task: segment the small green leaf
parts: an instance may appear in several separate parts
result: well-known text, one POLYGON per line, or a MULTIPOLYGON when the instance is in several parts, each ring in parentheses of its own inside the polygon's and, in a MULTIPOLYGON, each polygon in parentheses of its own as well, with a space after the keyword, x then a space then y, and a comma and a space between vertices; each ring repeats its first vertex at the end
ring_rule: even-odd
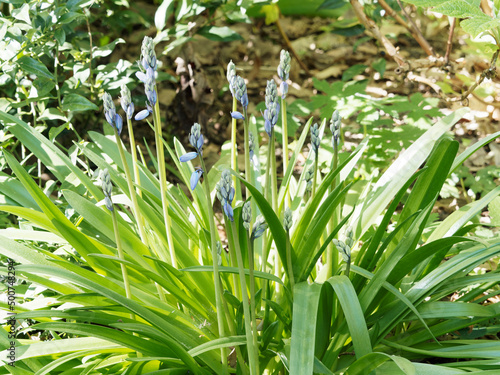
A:
POLYGON ((59 28, 54 32, 54 36, 60 46, 63 45, 66 40, 66 34, 63 28, 59 28))
POLYGON ((59 23, 62 24, 67 24, 72 22, 79 18, 84 17, 84 16, 82 13, 70 12, 62 15, 58 20, 59 23))
POLYGON ((64 124, 59 126, 51 127, 49 131, 49 139, 53 142, 58 135, 65 130, 68 129, 69 122, 64 124))
POLYGON ((372 63, 372 68, 376 71, 382 76, 384 75, 386 68, 386 61, 384 58, 380 58, 380 59, 372 63))
POLYGON ((356 76, 364 72, 367 67, 366 65, 361 64, 357 64, 350 67, 343 73, 342 77, 342 81, 345 82, 350 80, 356 76))
POLYGON ((164 0, 157 10, 154 17, 155 25, 157 29, 158 32, 162 31, 164 28, 168 19, 173 11, 173 3, 175 3, 171 0, 164 0))
POLYGON ((43 111, 43 112, 38 119, 39 120, 57 120, 68 121, 67 117, 60 110, 56 108, 48 108, 43 111))
POLYGON ((62 111, 70 111, 74 112, 78 111, 99 110, 98 106, 91 102, 83 96, 76 94, 67 94, 64 98, 62 105, 62 111))
POLYGON ((26 22, 27 24, 31 24, 29 13, 30 8, 29 4, 25 3, 20 8, 12 10, 11 14, 15 19, 26 22))
POLYGON ((49 78, 47 79, 53 80, 54 78, 45 65, 36 60, 31 57, 27 56, 23 56, 17 60, 17 62, 21 68, 23 70, 28 73, 34 74, 40 77, 49 78))
POLYGON ((244 39, 240 35, 229 28, 225 26, 221 27, 211 26, 206 26, 198 29, 198 34, 201 35, 210 40, 221 42, 225 42, 239 40, 244 39))

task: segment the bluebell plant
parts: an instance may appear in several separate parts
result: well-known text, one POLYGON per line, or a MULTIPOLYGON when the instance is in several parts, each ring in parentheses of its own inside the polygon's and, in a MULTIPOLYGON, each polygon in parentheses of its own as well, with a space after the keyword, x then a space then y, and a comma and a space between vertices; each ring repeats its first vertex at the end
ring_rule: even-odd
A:
POLYGON ((113 204, 111 199, 112 189, 112 185, 110 176, 107 168, 103 170, 102 170, 100 174, 101 184, 102 189, 105 196, 104 200, 106 208, 110 211, 114 211, 114 209, 113 204))
POLYGON ((270 138, 272 131, 277 123, 279 115, 280 105, 278 101, 278 95, 276 82, 272 79, 267 82, 265 98, 266 108, 263 114, 265 121, 265 130, 270 138))
POLYGON ((341 125, 341 118, 338 110, 335 110, 332 115, 330 123, 330 129, 332 133, 332 145, 334 150, 337 150, 339 146, 340 129, 341 125))
POLYGON ((133 101, 132 103, 131 93, 127 86, 124 83, 121 87, 121 89, 120 94, 121 92, 120 103, 122 108, 126 114, 127 119, 132 119, 134 113, 135 107, 133 101))
POLYGON ((317 183, 318 163, 319 155, 319 151, 321 139, 320 131, 319 127, 316 122, 311 128, 310 132, 311 134, 311 143, 312 149, 314 153, 314 159, 312 188, 312 196, 316 195, 315 194, 317 183))
POLYGON ((105 92, 103 96, 104 111, 105 117, 107 121, 112 127, 116 129, 120 136, 123 126, 123 121, 120 115, 116 113, 116 109, 112 98, 109 93, 105 92))
MULTIPOLYGON (((193 124, 189 138, 190 143, 197 151, 187 153, 179 157, 180 162, 186 162, 192 160, 198 156, 201 158, 202 156, 202 149, 204 141, 203 135, 201 133, 201 125, 197 123, 193 124)), ((190 180, 190 186, 193 191, 196 187, 198 182, 204 172, 203 169, 198 167, 192 174, 190 180)))
POLYGON ((225 214, 231 222, 234 221, 234 214, 232 206, 232 202, 234 198, 235 193, 235 189, 232 185, 231 173, 229 169, 225 169, 222 173, 219 181, 216 187, 217 191, 217 196, 223 208, 225 214))
MULTIPOLYGON (((288 85, 287 81, 289 78, 289 74, 291 66, 291 58, 289 53, 285 50, 281 50, 280 55, 280 61, 279 65, 277 69, 278 75, 281 81, 280 86, 281 95, 282 123, 282 136, 283 158, 283 174, 284 176, 288 167, 288 130, 287 126, 286 103, 285 99, 288 92, 288 85)), ((287 191, 287 201, 289 200, 289 196, 287 191)))
POLYGON ((291 66, 291 58, 289 52, 285 50, 281 50, 280 55, 280 62, 277 70, 279 78, 281 79, 280 90, 282 99, 285 99, 288 92, 288 85, 287 81, 289 78, 289 74, 291 66))

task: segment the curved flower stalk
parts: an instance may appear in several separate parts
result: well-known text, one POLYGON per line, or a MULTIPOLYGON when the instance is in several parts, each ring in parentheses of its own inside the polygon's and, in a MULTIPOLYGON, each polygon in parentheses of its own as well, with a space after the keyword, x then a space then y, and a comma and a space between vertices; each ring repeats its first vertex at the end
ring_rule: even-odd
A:
MULTIPOLYGON (((209 225, 211 244, 211 249, 214 277, 215 296, 219 334, 220 338, 225 337, 225 327, 223 319, 223 309, 221 293, 221 282, 219 272, 219 267, 222 263, 221 253, 222 249, 220 242, 217 241, 217 236, 211 197, 211 191, 208 179, 204 179, 203 185, 208 205, 207 209, 208 211, 209 225)), ((202 148, 204 143, 204 138, 201 132, 201 125, 195 122, 191 128, 191 132, 189 136, 189 141, 196 151, 187 153, 178 158, 182 162, 187 162, 199 156, 201 166, 195 169, 190 178, 190 184, 191 190, 195 189, 201 177, 206 170, 206 167, 203 158, 203 152, 202 148)), ((221 357, 224 363, 227 357, 226 348, 221 348, 221 357)), ((224 370, 227 374, 227 369, 225 365, 224 370)))
MULTIPOLYGON (((217 196, 223 208, 225 218, 229 219, 226 223, 226 227, 228 235, 228 241, 231 253, 235 255, 238 268, 240 283, 240 290, 244 313, 245 332, 247 343, 248 359, 251 375, 259 375, 258 345, 256 335, 256 324, 252 332, 251 315, 246 280, 244 265, 241 251, 239 247, 238 233, 234 219, 234 212, 231 205, 235 194, 235 190, 232 185, 231 171, 227 169, 222 172, 220 180, 216 187, 217 196)), ((251 220, 251 210, 248 205, 245 209, 245 218, 251 220)), ((250 221, 247 221, 248 227, 250 227, 250 221)))
MULTIPOLYGON (((105 204, 107 209, 111 212, 115 237, 116 244, 117 248, 118 256, 120 260, 124 260, 124 254, 122 249, 121 242, 116 214, 116 212, 114 209, 111 197, 113 187, 109 173, 107 168, 102 170, 100 174, 101 184, 105 197, 105 204)), ((121 269, 125 292, 127 298, 131 298, 131 291, 129 279, 126 267, 124 263, 120 262, 121 269)), ((133 319, 133 313, 129 316, 133 319)))
MULTIPOLYGON (((247 112, 248 104, 249 104, 246 84, 243 78, 232 73, 228 73, 228 79, 230 79, 230 89, 234 99, 242 104, 243 108, 243 113, 236 111, 236 106, 233 106, 233 111, 231 115, 234 121, 238 119, 244 120, 244 143, 245 175, 245 180, 251 181, 250 151, 249 148, 249 121, 247 112)), ((250 198, 250 193, 248 189, 246 189, 246 198, 250 198)))
POLYGON ((321 139, 320 130, 317 123, 315 123, 311 128, 310 133, 311 131, 311 141, 312 149, 314 152, 314 164, 312 188, 312 196, 314 197, 316 191, 317 183, 318 164, 319 154, 319 150, 321 139))
POLYGON ((293 267, 291 254, 290 235, 290 230, 293 225, 293 213, 290 208, 286 208, 284 213, 283 226, 287 234, 286 241, 286 253, 288 273, 290 284, 290 288, 292 291, 295 284, 293 271, 293 267))
MULTIPOLYGON (((330 128, 332 135, 332 145, 334 152, 331 167, 332 171, 338 168, 338 156, 340 135, 341 123, 341 118, 338 110, 335 110, 332 114, 330 122, 330 128)), ((335 245, 332 241, 328 248, 327 255, 327 265, 329 272, 329 276, 334 275, 338 266, 338 252, 335 251, 334 246, 335 245)), ((330 220, 329 225, 330 231, 340 222, 340 218, 341 214, 338 207, 335 212, 332 216, 330 220)), ((338 182, 339 177, 337 176, 332 182, 331 187, 330 185, 329 193, 335 189, 338 182)))
POLYGON ((274 128, 277 123, 280 105, 279 106, 278 99, 277 86, 275 81, 272 79, 267 81, 265 101, 266 105, 266 109, 263 114, 265 121, 265 130, 269 137, 268 156, 266 167, 266 173, 265 196, 269 201, 269 185, 271 188, 271 203, 273 208, 277 213, 277 198, 276 165, 274 134, 274 128))
MULTIPOLYGON (((144 222, 141 216, 136 194, 128 164, 125 155, 124 146, 120 138, 122 127, 122 120, 120 115, 116 114, 116 110, 111 95, 105 91, 103 98, 104 108, 104 113, 107 120, 114 129, 115 140, 119 151, 120 157, 127 182, 130 197, 132 204, 132 211, 137 223, 137 225, 141 239, 148 246, 148 241, 144 227, 144 222), (115 120, 110 122, 113 118, 115 120)), ((132 116, 134 107, 133 103, 131 102, 130 91, 126 90, 122 87, 122 107, 127 109, 126 110, 127 121, 129 125, 129 132, 131 128, 130 123, 130 117, 132 116)), ((134 164, 137 169, 137 158, 134 159, 134 164)), ((130 140, 133 142, 133 132, 130 140)), ((138 168, 135 173, 138 177, 138 168)))
MULTIPOLYGON (((281 93, 282 122, 282 136, 283 158, 283 174, 284 176, 288 167, 288 133, 287 124, 286 107, 286 103, 285 99, 288 92, 288 85, 287 81, 289 78, 289 74, 291 66, 291 58, 289 52, 285 50, 281 50, 280 55, 280 62, 277 70, 279 78, 281 79, 280 89, 281 93)), ((287 201, 289 198, 287 194, 287 201)))
MULTIPOLYGON (((152 38, 146 36, 143 40, 141 51, 141 57, 139 65, 143 71, 136 73, 137 78, 144 83, 147 100, 146 109, 139 112, 135 117, 136 120, 142 120, 149 116, 149 114, 153 114, 158 167, 158 175, 160 186, 160 190, 165 228, 168 246, 168 250, 170 254, 170 263, 177 269, 177 259, 171 229, 171 221, 169 211, 169 203, 167 197, 167 188, 164 149, 162 134, 162 129, 156 85, 156 79, 157 61, 154 42, 152 38)), ((163 261, 167 261, 167 256, 162 251, 159 255, 163 261)))
POLYGON ((351 254, 352 248, 354 242, 353 237, 353 231, 351 227, 348 227, 345 233, 344 237, 344 241, 333 239, 332 241, 341 256, 346 264, 345 275, 349 277, 351 258, 351 254))

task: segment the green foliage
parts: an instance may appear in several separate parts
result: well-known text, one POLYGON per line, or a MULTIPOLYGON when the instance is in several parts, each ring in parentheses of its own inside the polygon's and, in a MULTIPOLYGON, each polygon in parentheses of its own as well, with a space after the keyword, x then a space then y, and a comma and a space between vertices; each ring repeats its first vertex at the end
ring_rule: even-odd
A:
POLYGON ((480 8, 480 0, 449 0, 445 1, 437 0, 403 0, 406 2, 423 7, 431 7, 434 12, 440 13, 449 16, 463 19, 460 24, 464 31, 468 33, 474 38, 481 34, 486 33, 491 35, 495 38, 497 45, 500 41, 498 38, 500 27, 499 9, 494 9, 493 16, 486 15, 480 8))
MULTIPOLYGON (((24 119, 11 105, 0 111, 0 121, 7 132, 43 164, 56 180, 45 185, 32 179, 26 157, 21 160, 4 147, 1 153, 13 176, 0 174, 0 211, 18 218, 20 223, 0 232, 1 275, 9 282, 9 264, 15 264, 16 336, 8 337, 11 327, 6 321, 0 333, 0 361, 9 362, 11 340, 15 345, 17 374, 59 374, 86 373, 107 374, 174 373, 212 374, 311 373, 365 374, 388 371, 441 374, 453 367, 458 372, 486 368, 499 371, 497 342, 476 338, 500 332, 500 326, 490 323, 500 317, 500 307, 485 300, 498 293, 499 272, 473 273, 500 253, 499 233, 479 241, 474 224, 486 205, 497 219, 499 186, 440 221, 430 215, 446 180, 477 150, 500 135, 491 135, 458 155, 458 143, 448 136, 449 129, 467 113, 465 107, 444 117, 433 100, 416 93, 408 97, 373 98, 365 93, 367 81, 350 81, 368 68, 359 64, 346 71, 341 82, 313 81, 321 95, 282 107, 281 129, 286 129, 287 115, 319 113, 323 120, 314 133, 321 141, 320 151, 301 155, 314 119, 296 123, 299 133, 292 156, 286 155, 285 171, 277 178, 273 127, 266 146, 257 140, 266 136, 251 122, 247 107, 243 102, 244 152, 249 157, 248 132, 254 134, 254 158, 245 160, 245 173, 228 172, 229 157, 224 156, 208 171, 203 158, 202 126, 193 127, 188 151, 177 138, 171 145, 163 141, 158 102, 150 109, 155 135, 154 173, 136 158, 134 146, 129 153, 114 127, 114 137, 89 131, 87 141, 78 141, 70 155, 24 119), (165 149, 175 164, 176 174, 185 186, 169 184, 165 177, 165 149), (359 132, 363 128, 366 138, 349 151, 344 145, 346 132, 359 132), (306 174, 313 169, 313 190, 306 193, 306 174), (293 173, 303 156, 300 175, 293 173), (106 194, 100 188, 105 170, 106 194), (336 108, 344 120, 331 115, 336 108), (252 225, 265 222, 269 230, 252 225), (463 358, 475 358, 473 362, 456 361, 463 358), (324 168, 316 168, 320 155, 324 168), (27 333, 41 340, 29 340, 27 333)), ((159 39, 172 36, 203 10, 212 11, 221 4, 164 1, 155 18, 159 39), (174 26, 167 25, 172 16, 177 20, 174 26)), ((57 116, 96 110, 96 104, 77 85, 67 86, 60 104, 45 114, 57 116)), ((43 64, 45 54, 32 53, 17 66, 44 79, 44 74, 55 74, 43 64)), ((230 29, 209 29, 209 38, 235 38, 230 29)), ((25 21, 31 8, 21 8, 13 14, 25 21)), ((373 68, 380 73, 386 67, 379 61, 373 68)), ((9 304, 1 302, 0 309, 9 313, 9 304)), ((127 75, 135 69, 123 62, 127 75)), ((131 130, 132 119, 123 125, 131 130)), ((108 89, 117 84, 108 79, 108 89)), ((6 365, 0 373, 10 372, 6 365)))

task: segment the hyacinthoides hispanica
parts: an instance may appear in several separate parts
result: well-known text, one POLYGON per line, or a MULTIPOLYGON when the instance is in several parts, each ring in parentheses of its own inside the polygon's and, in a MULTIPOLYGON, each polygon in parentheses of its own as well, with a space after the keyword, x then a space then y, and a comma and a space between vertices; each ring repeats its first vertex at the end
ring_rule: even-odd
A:
POLYGON ((121 87, 120 95, 121 93, 120 102, 123 110, 125 111, 127 120, 127 124, 129 135, 129 139, 133 164, 134 178, 137 187, 136 191, 139 196, 142 196, 142 191, 140 188, 140 178, 136 146, 132 123, 131 120, 133 116, 135 107, 132 101, 130 91, 124 83, 121 87))
MULTIPOLYGON (((120 115, 116 113, 116 109, 111 96, 109 93, 105 92, 103 98, 105 118, 112 127, 122 163, 126 178, 132 205, 132 211, 137 223, 141 240, 147 245, 148 242, 138 204, 132 179, 121 140, 120 136, 123 126, 123 121, 120 115)), ((129 114, 132 116, 133 110, 133 104, 129 100, 126 112, 129 129, 131 129, 129 114)), ((135 159, 134 163, 137 167, 137 162, 135 159)))
MULTIPOLYGON (((223 309, 221 292, 222 292, 219 270, 219 259, 220 253, 217 244, 217 238, 211 196, 211 192, 208 177, 202 183, 206 195, 210 234, 212 259, 214 276, 215 297, 216 305, 219 335, 220 338, 225 337, 225 329, 223 317, 223 309)), ((186 162, 199 157, 201 167, 195 169, 190 178, 190 184, 191 190, 195 189, 200 179, 203 174, 209 175, 203 158, 203 150, 204 138, 201 132, 201 128, 200 124, 196 123, 191 127, 191 132, 189 136, 189 141, 196 151, 186 153, 179 158, 180 162, 186 162)), ((227 373, 227 365, 225 359, 227 357, 226 348, 221 348, 221 356, 223 363, 224 372, 227 373)))
MULTIPOLYGON (((240 280, 241 296, 244 313, 245 334, 247 343, 248 361, 251 375, 259 375, 259 361, 256 322, 252 328, 250 306, 243 260, 241 250, 239 247, 238 233, 234 219, 234 212, 232 207, 232 203, 235 194, 235 190, 232 184, 231 170, 227 169, 222 172, 219 184, 217 186, 217 195, 223 209, 228 238, 228 242, 230 249, 236 256, 238 271, 240 280)), ((248 228, 250 227, 248 219, 248 214, 247 207, 244 220, 248 223, 248 228)))
MULTIPOLYGON (((124 254, 122 249, 117 218, 113 203, 111 197, 113 184, 112 186, 111 178, 107 169, 101 170, 100 178, 103 192, 105 196, 104 201, 106 208, 111 212, 114 232, 118 255, 118 257, 122 262, 124 259, 124 254)), ((126 267, 124 263, 120 262, 121 269, 125 292, 127 298, 131 298, 131 291, 130 284, 126 267)), ((132 312, 129 318, 134 319, 132 312)))
MULTIPOLYGON (((288 166, 288 135, 287 122, 286 107, 286 103, 285 99, 288 92, 288 85, 287 81, 289 77, 291 58, 289 52, 285 50, 281 50, 280 55, 280 62, 277 70, 279 78, 281 79, 280 89, 281 93, 282 124, 282 136, 283 158, 283 175, 284 177, 288 166)), ((288 206, 289 193, 287 192, 285 201, 288 206)))
MULTIPOLYGON (((155 134, 155 140, 157 152, 158 172, 165 228, 166 232, 167 242, 170 254, 170 261, 173 267, 177 268, 177 262, 171 229, 171 220, 169 214, 169 204, 167 196, 167 186, 165 160, 161 121, 156 86, 156 79, 157 61, 155 52, 153 39, 146 36, 143 41, 141 49, 141 55, 140 66, 146 72, 137 72, 137 77, 144 83, 146 96, 148 101, 146 109, 138 113, 134 119, 141 120, 145 118, 152 112, 153 118, 155 134)), ((164 262, 168 259, 161 253, 160 257, 164 262)))
MULTIPOLYGON (((245 179, 250 182, 251 180, 250 152, 249 143, 249 120, 247 111, 248 107, 248 97, 246 84, 243 78, 237 75, 232 75, 230 83, 231 92, 233 96, 233 109, 235 108, 234 103, 235 99, 241 103, 243 107, 243 114, 235 110, 231 114, 233 120, 235 133, 236 126, 234 122, 236 119, 244 120, 244 148, 245 170, 245 179)), ((246 188, 246 199, 248 199, 250 195, 249 190, 246 188)), ((236 138, 232 147, 235 148, 236 138)))
MULTIPOLYGON (((331 167, 332 170, 336 170, 338 166, 338 157, 340 133, 341 122, 341 118, 338 111, 339 110, 335 110, 332 115, 330 122, 330 129, 332 133, 332 145, 334 153, 332 162, 331 167)), ((338 253, 335 249, 334 243, 333 242, 328 246, 327 257, 328 276, 333 276, 336 272, 338 264, 338 253)), ((336 209, 329 222, 329 229, 333 230, 340 220, 340 213, 339 209, 336 209)), ((329 192, 331 192, 336 188, 338 177, 336 177, 332 182, 330 187, 329 192)))
MULTIPOLYGON (((237 118, 233 117, 231 119, 231 169, 238 173, 237 154, 237 118)), ((229 89, 232 95, 233 100, 232 103, 232 113, 237 112, 237 103, 238 101, 235 96, 233 91, 233 80, 236 76, 236 69, 235 65, 231 60, 227 67, 227 80, 229 85, 229 89)), ((233 183, 235 184, 236 196, 239 199, 241 199, 241 188, 240 184, 237 184, 236 176, 233 176, 233 183)))

